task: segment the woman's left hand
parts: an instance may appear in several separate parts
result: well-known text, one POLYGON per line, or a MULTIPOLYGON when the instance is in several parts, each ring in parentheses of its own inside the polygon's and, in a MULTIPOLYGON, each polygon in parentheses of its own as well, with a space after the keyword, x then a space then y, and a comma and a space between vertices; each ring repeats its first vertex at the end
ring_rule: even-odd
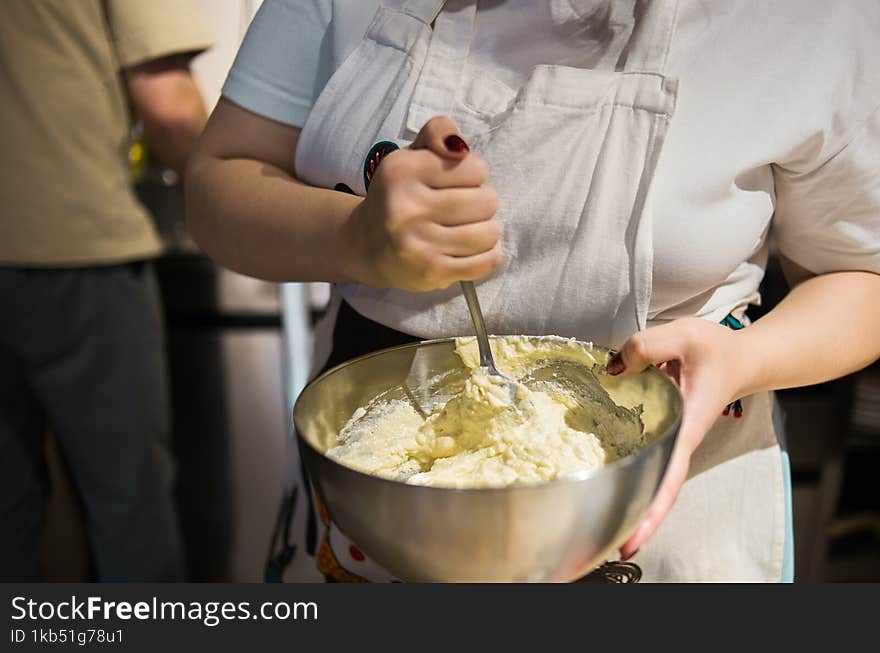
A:
POLYGON ((742 349, 738 333, 724 326, 698 318, 685 318, 639 332, 628 339, 607 367, 609 374, 637 374, 653 363, 664 370, 680 387, 684 401, 683 417, 679 434, 660 488, 642 523, 621 548, 621 560, 629 559, 650 538, 671 508, 687 476, 691 456, 726 405, 740 397, 749 376, 748 370, 744 369, 748 359, 742 349))

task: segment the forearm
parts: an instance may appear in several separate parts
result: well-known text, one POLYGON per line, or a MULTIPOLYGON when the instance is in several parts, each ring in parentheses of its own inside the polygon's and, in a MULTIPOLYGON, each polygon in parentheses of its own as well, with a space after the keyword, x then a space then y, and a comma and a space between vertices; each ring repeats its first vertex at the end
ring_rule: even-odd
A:
POLYGON ((196 241, 210 256, 226 267, 248 275, 274 281, 314 281, 345 282, 358 281, 360 276, 353 268, 359 259, 346 226, 362 198, 344 193, 311 187, 295 179, 278 167, 250 159, 205 157, 192 162, 186 180, 188 225, 196 241))
POLYGON ((765 316, 736 334, 746 372, 740 375, 742 385, 739 397, 761 391, 815 384, 849 374, 868 365, 880 356, 880 275, 864 272, 841 272, 812 277, 793 288, 786 298, 765 316))

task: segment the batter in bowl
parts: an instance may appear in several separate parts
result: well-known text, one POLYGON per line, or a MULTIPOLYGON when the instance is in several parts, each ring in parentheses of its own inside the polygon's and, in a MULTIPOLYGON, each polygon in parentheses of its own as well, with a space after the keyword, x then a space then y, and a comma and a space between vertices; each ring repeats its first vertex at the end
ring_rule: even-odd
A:
POLYGON ((480 369, 475 339, 458 339, 456 352, 470 371, 448 401, 424 417, 407 399, 379 399, 357 410, 340 432, 336 445, 327 451, 327 456, 358 471, 415 484, 459 488, 497 487, 556 479, 591 470, 639 450, 646 442, 641 406, 629 407, 616 403, 595 375, 604 365, 605 354, 585 343, 550 336, 538 339, 513 336, 491 340, 496 363, 502 372, 518 380, 516 397, 512 400, 506 383, 480 369))

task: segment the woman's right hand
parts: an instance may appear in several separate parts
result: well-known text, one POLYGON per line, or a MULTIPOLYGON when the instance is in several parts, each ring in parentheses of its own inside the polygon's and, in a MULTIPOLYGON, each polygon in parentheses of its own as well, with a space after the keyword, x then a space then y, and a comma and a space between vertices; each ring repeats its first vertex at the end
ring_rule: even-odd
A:
POLYGON ((497 193, 486 185, 486 167, 481 158, 468 150, 455 125, 448 118, 436 117, 427 122, 411 146, 391 153, 383 159, 372 179, 366 198, 354 210, 346 226, 350 247, 355 252, 352 263, 358 267, 351 276, 370 286, 395 288, 412 291, 427 291, 445 288, 460 280, 476 280, 489 274, 501 261, 499 224, 494 217, 498 207, 497 193))

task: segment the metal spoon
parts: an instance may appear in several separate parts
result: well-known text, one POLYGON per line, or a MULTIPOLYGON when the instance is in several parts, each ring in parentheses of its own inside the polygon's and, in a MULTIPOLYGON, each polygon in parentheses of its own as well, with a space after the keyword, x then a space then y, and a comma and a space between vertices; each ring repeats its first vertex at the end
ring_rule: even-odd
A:
POLYGON ((481 309, 474 285, 472 281, 461 281, 460 284, 471 315, 476 334, 480 358, 480 366, 486 369, 489 375, 498 377, 508 385, 512 403, 516 399, 517 387, 516 381, 499 372, 494 361, 481 309))
MULTIPOLYGON (((423 417, 427 417, 436 406, 445 404, 452 396, 450 388, 443 386, 438 387, 431 382, 434 371, 431 359, 427 350, 417 349, 415 354, 403 389, 416 409, 423 417)), ((519 409, 516 399, 517 383, 498 371, 492 355, 482 313, 473 282, 461 281, 461 286, 474 324, 480 355, 480 366, 486 370, 488 374, 502 379, 508 386, 512 403, 519 409)))

